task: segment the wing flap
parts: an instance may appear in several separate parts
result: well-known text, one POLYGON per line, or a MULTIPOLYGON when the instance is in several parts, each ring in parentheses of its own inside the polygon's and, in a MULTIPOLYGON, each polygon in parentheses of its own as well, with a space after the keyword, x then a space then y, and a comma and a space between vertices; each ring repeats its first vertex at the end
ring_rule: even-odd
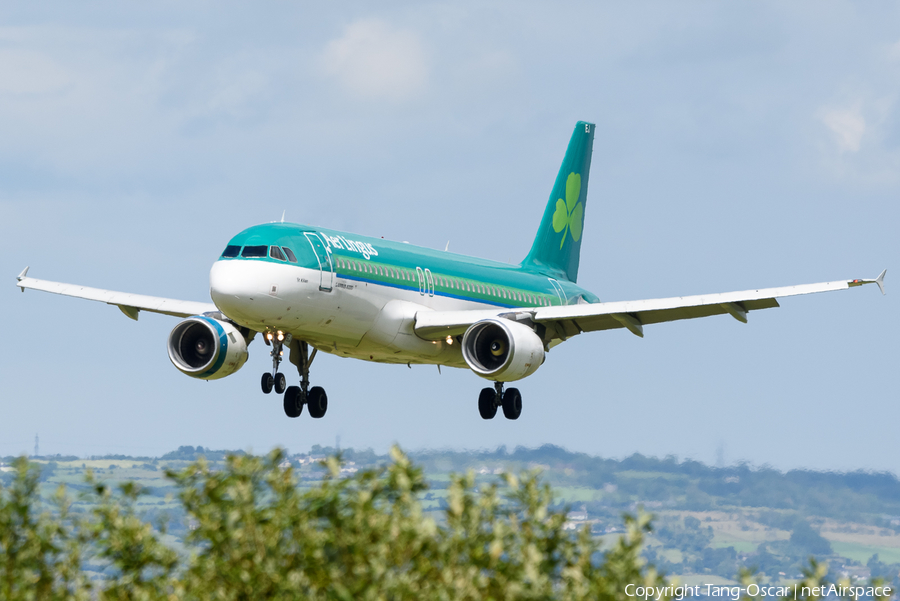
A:
POLYGON ((139 311, 145 311, 179 317, 186 317, 218 310, 214 304, 157 297, 99 289, 76 285, 30 278, 25 275, 24 271, 17 279, 16 286, 23 290, 30 289, 101 302, 117 306, 128 317, 136 320, 139 311))

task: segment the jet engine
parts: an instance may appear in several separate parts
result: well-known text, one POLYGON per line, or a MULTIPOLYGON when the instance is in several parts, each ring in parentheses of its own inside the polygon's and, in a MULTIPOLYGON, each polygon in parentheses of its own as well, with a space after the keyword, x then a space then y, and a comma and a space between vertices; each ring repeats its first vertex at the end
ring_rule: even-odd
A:
POLYGON ((182 321, 173 329, 168 338, 168 355, 175 367, 185 374, 192 377, 207 380, 219 379, 238 371, 248 358, 247 340, 234 324, 203 315, 190 317, 182 321))
POLYGON ((470 326, 463 336, 462 345, 463 357, 470 368, 481 377, 495 381, 507 382, 521 379, 535 372, 544 360, 544 346, 539 336, 529 327, 520 323, 500 318, 491 318, 477 322, 470 326))

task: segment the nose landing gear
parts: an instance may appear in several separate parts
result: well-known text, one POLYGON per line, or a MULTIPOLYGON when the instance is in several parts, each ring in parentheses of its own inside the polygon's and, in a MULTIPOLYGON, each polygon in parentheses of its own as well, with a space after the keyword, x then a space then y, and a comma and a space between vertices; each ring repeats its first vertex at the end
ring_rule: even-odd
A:
POLYGON ((266 344, 272 346, 271 355, 273 363, 272 372, 263 374, 261 380, 261 388, 264 394, 269 394, 274 389, 277 394, 281 394, 285 392, 286 388, 286 380, 284 375, 278 372, 279 365, 283 358, 283 349, 284 345, 290 346, 292 339, 292 335, 280 331, 275 332, 266 332, 264 336, 264 340, 266 344))
POLYGON ((480 416, 486 420, 494 418, 497 412, 498 407, 502 407, 504 416, 508 419, 513 420, 518 419, 521 413, 522 407, 522 398, 518 388, 511 388, 504 391, 502 382, 494 382, 494 389, 488 388, 483 388, 479 396, 478 405, 480 416))

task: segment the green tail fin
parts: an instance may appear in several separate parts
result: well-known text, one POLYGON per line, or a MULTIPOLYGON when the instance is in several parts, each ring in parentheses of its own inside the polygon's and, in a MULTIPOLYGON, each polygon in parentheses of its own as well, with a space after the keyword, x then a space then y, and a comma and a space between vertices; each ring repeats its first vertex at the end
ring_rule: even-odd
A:
POLYGON ((554 185, 542 220, 531 250, 521 265, 526 270, 539 272, 555 278, 576 282, 580 256, 581 241, 594 134, 594 124, 579 121, 576 125, 554 185))

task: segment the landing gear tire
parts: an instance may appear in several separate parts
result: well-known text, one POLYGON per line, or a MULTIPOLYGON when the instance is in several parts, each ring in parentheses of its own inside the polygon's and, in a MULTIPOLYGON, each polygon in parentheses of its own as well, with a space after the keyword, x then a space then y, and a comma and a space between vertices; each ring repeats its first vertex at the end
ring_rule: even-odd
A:
POLYGON ((321 387, 316 386, 311 388, 309 392, 307 402, 309 409, 309 413, 312 418, 322 418, 325 414, 327 410, 327 395, 324 389, 321 387))
POLYGON ((272 390, 275 383, 275 379, 271 373, 263 373, 261 380, 261 387, 264 394, 269 394, 272 390))
POLYGON ((495 416, 497 411, 496 398, 496 393, 494 389, 490 388, 483 388, 479 396, 478 405, 480 416, 485 420, 493 419, 495 416))
POLYGON ((276 373, 274 377, 274 389, 277 394, 281 394, 285 392, 286 388, 286 379, 283 373, 276 373))
POLYGON ((296 386, 292 386, 287 388, 284 394, 283 401, 284 411, 287 417, 294 418, 299 417, 302 412, 303 406, 300 387, 296 386))
POLYGON ((516 420, 520 416, 522 408, 522 400, 520 392, 517 388, 509 388, 502 394, 502 407, 504 415, 507 419, 516 420))

